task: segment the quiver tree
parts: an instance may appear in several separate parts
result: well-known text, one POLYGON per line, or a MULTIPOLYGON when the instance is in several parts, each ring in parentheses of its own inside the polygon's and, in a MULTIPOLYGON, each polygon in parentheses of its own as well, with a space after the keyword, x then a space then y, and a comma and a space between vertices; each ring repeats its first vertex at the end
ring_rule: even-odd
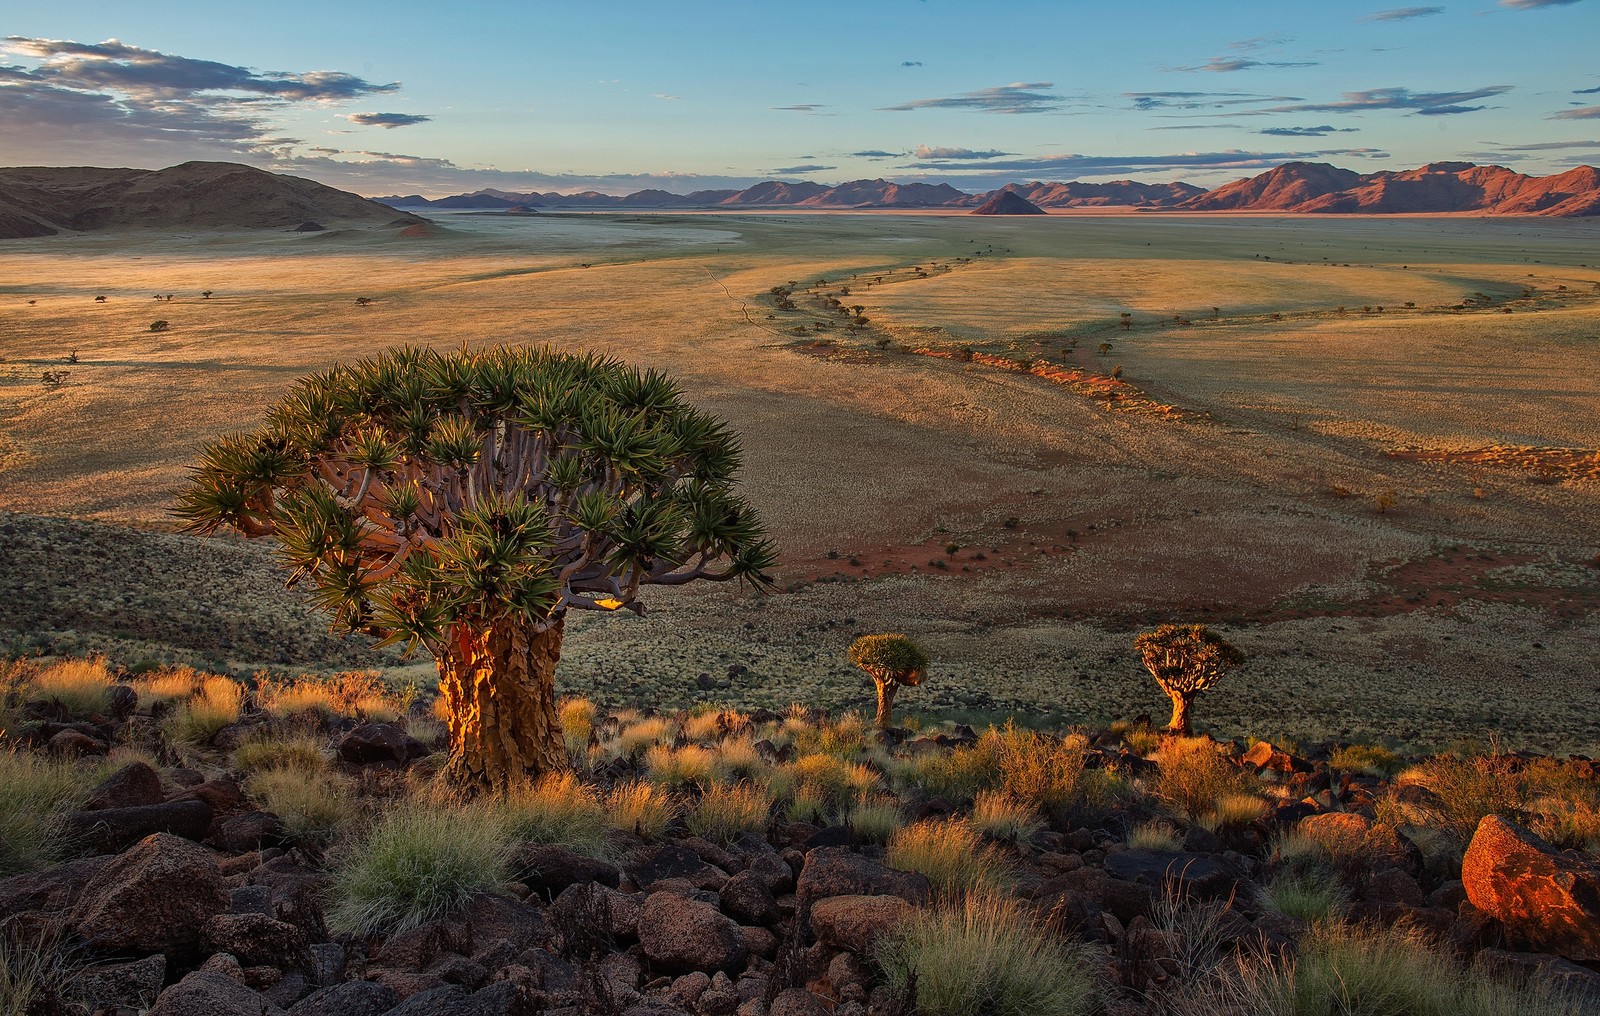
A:
POLYGON ((276 538, 292 584, 309 583, 313 602, 332 614, 334 629, 432 653, 448 709, 451 749, 447 772, 460 784, 501 785, 564 767, 565 756, 552 681, 568 610, 643 611, 641 587, 736 579, 763 587, 776 554, 752 508, 732 491, 740 449, 725 423, 686 404, 677 385, 665 376, 592 355, 570 355, 545 348, 503 347, 475 353, 404 348, 301 379, 255 432, 226 437, 208 447, 176 509, 191 531, 207 534, 223 529, 276 538))
POLYGON ((929 661, 925 651, 910 638, 902 634, 876 634, 859 637, 849 648, 849 656, 852 662, 870 675, 876 685, 877 695, 876 725, 881 728, 891 727, 893 702, 898 686, 918 686, 925 676, 929 661))
POLYGON ((1140 653, 1144 665, 1173 703, 1173 714, 1167 730, 1186 736, 1192 734, 1191 711, 1194 699, 1217 684, 1228 670, 1242 662, 1243 656, 1234 646, 1202 625, 1182 625, 1166 624, 1133 638, 1133 648, 1140 653))

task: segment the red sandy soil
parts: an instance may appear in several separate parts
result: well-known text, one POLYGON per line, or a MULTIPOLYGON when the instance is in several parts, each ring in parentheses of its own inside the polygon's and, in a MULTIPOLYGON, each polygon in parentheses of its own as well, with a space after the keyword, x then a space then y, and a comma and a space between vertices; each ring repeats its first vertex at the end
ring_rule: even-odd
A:
POLYGON ((1485 448, 1463 451, 1404 450, 1390 453, 1393 457, 1413 460, 1517 470, 1530 474, 1534 480, 1553 483, 1578 479, 1600 480, 1600 452, 1594 449, 1508 445, 1494 445, 1485 448))

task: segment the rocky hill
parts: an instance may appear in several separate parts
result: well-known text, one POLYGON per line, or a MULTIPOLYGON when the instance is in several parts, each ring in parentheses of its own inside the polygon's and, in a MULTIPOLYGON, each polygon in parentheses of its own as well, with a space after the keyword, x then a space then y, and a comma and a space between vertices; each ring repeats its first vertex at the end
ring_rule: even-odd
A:
POLYGON ((1366 174, 1319 163, 1295 162, 1208 191, 1186 182, 1146 183, 1130 180, 1090 183, 1078 181, 1017 183, 974 195, 947 184, 903 183, 880 179, 851 181, 831 187, 811 182, 764 181, 743 190, 707 190, 679 196, 656 188, 621 196, 592 191, 573 194, 531 192, 520 194, 488 189, 431 201, 416 195, 376 199, 393 207, 502 208, 517 204, 557 208, 950 208, 980 208, 1002 192, 1013 193, 1041 209, 1123 207, 1145 210, 1224 211, 1267 211, 1297 213, 1415 213, 1470 212, 1498 215, 1587 216, 1600 214, 1600 170, 1583 166, 1552 177, 1530 177, 1505 168, 1461 163, 1435 163, 1412 170, 1366 174))
POLYGON ((0 238, 44 236, 61 232, 138 228, 183 229, 286 228, 308 221, 346 225, 374 225, 421 221, 370 200, 311 181, 229 163, 190 162, 158 171, 80 167, 31 167, 0 169, 0 238))
POLYGON ((1001 190, 982 205, 974 210, 971 214, 982 215, 1037 215, 1048 214, 1041 208, 1012 190, 1001 190))

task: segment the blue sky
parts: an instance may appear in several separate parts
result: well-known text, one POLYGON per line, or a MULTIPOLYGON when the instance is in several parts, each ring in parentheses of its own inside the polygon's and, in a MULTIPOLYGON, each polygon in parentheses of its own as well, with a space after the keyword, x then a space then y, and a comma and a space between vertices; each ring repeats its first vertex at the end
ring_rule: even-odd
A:
POLYGON ((778 178, 830 183, 865 177, 947 182, 973 192, 1011 181, 1132 178, 1214 185, 1301 158, 1369 172, 1450 160, 1496 163, 1540 175, 1600 160, 1600 0, 1475 0, 1411 6, 1329 2, 958 3, 953 0, 868 0, 790 4, 720 3, 360 2, 277 0, 271 4, 68 1, 3 5, 0 51, 0 163, 163 166, 191 159, 243 161, 371 194, 445 194, 481 188, 627 191, 653 186, 680 192, 778 178))

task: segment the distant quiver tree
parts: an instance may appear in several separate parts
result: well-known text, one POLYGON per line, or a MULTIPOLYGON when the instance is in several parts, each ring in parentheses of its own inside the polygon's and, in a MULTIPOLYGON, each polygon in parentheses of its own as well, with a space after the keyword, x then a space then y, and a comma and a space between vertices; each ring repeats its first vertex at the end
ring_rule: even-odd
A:
POLYGON ((764 588, 776 554, 755 512, 733 490, 740 457, 737 439, 723 421, 687 405, 677 384, 659 372, 637 370, 612 359, 531 347, 498 347, 475 353, 402 348, 300 379, 257 431, 226 437, 208 446, 176 509, 190 531, 207 534, 226 529, 277 540, 293 584, 309 582, 314 603, 332 614, 335 630, 427 650, 435 658, 449 719, 449 776, 459 784, 500 786, 563 768, 566 757, 555 707, 554 676, 569 610, 644 612, 642 586, 737 580, 764 588))
POLYGON ((1194 699, 1217 684, 1228 671, 1243 661, 1243 655, 1228 641, 1199 624, 1182 625, 1166 624, 1134 637, 1133 647, 1141 656, 1143 664, 1173 703, 1173 714, 1167 730, 1186 736, 1192 734, 1191 713, 1194 699))
POLYGON ((908 636, 896 633, 867 635, 856 639, 849 648, 849 657, 853 663, 868 673, 876 685, 877 697, 876 725, 881 728, 891 727, 893 702, 899 686, 918 686, 925 677, 929 662, 926 652, 908 636))

